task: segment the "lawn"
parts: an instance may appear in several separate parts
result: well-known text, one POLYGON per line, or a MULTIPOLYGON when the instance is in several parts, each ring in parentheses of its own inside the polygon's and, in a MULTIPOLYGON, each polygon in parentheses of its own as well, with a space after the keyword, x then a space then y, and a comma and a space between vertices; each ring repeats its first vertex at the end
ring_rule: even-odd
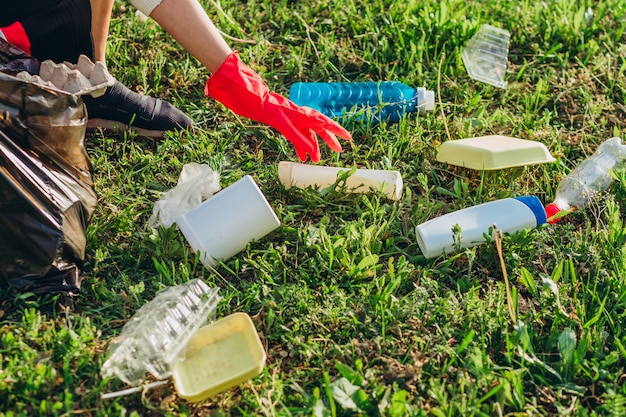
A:
POLYGON ((126 2, 116 2, 108 52, 110 73, 134 89, 171 101, 194 118, 194 127, 158 141, 96 132, 85 137, 99 203, 87 231, 87 260, 82 273, 82 289, 72 308, 62 308, 57 297, 20 293, 5 285, 0 290, 0 416, 153 416, 300 415, 461 416, 626 415, 626 172, 618 169, 611 187, 589 206, 572 213, 556 224, 525 230, 467 249, 430 259, 424 258, 416 241, 415 226, 440 215, 482 203, 515 196, 536 195, 545 205, 553 200, 559 181, 611 136, 626 139, 626 0, 488 1, 271 1, 201 0, 216 23, 247 64, 261 74, 271 89, 286 96, 296 81, 398 81, 436 91, 435 111, 404 116, 399 122, 374 124, 352 117, 342 123, 354 136, 339 155, 322 145, 322 165, 401 171, 405 187, 400 201, 391 201, 380 193, 354 194, 339 186, 325 190, 284 188, 277 178, 279 161, 298 161, 292 146, 272 128, 237 116, 202 94, 207 73, 151 20, 144 21, 126 2), (222 296, 215 315, 217 319, 241 311, 251 316, 268 357, 262 374, 205 402, 193 403, 179 398, 172 382, 123 397, 102 400, 102 395, 127 388, 125 382, 99 374, 110 344, 133 315, 161 290, 199 277, 222 296), (280 228, 213 268, 203 267, 177 228, 151 230, 147 223, 155 203, 175 185, 185 163, 204 163, 220 174, 222 188, 251 174, 281 221, 280 228), (437 149, 445 141, 496 134, 542 142, 557 162, 492 171, 477 171, 437 162, 437 149), (464 46, 484 23, 511 32, 505 90, 469 78, 460 54, 464 46))

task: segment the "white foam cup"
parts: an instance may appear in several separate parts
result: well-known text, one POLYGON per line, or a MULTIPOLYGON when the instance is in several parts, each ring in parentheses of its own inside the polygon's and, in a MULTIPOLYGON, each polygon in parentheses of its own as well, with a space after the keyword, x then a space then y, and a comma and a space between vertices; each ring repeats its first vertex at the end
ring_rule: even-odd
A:
MULTIPOLYGON (((280 182, 287 188, 295 187, 302 188, 312 187, 317 188, 327 187, 333 184, 337 181, 338 173, 350 171, 350 168, 340 168, 327 166, 303 164, 285 161, 281 161, 278 166, 278 174, 280 182)), ((403 190, 403 182, 401 174, 398 171, 386 170, 356 169, 354 173, 348 177, 345 182, 346 191, 358 193, 365 193, 373 191, 380 191, 388 198, 394 200, 400 200, 403 190)))
POLYGON ((178 226, 193 250, 200 253, 200 258, 203 264, 208 267, 215 266, 217 260, 225 260, 245 249, 248 243, 261 239, 279 226, 280 222, 272 208, 251 176, 247 175, 231 185, 218 192, 193 209, 188 211, 177 218, 176 222, 178 226))
POLYGON ((523 196, 521 197, 500 199, 459 210, 427 221, 417 226, 416 231, 417 242, 425 258, 433 258, 443 254, 453 252, 458 248, 469 248, 486 242, 485 234, 489 235, 489 228, 494 225, 504 233, 512 233, 526 229, 534 228, 546 222, 546 212, 537 196, 523 196), (452 230, 457 224, 460 228, 460 240, 456 241, 452 230))

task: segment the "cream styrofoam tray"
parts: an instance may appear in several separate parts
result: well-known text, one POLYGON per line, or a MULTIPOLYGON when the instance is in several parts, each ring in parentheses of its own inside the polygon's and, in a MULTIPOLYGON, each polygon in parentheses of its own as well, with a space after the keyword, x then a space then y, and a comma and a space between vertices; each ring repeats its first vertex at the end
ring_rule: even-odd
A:
POLYGON ((492 170, 551 162, 555 161, 545 145, 539 142, 499 135, 486 136, 455 140, 445 142, 441 145, 437 155, 437 161, 478 170, 492 170))
POLYGON ((195 335, 188 342, 180 360, 173 365, 172 374, 176 390, 181 397, 193 402, 202 401, 239 384, 260 374, 265 364, 266 354, 252 321, 246 313, 234 313, 199 329, 195 335))

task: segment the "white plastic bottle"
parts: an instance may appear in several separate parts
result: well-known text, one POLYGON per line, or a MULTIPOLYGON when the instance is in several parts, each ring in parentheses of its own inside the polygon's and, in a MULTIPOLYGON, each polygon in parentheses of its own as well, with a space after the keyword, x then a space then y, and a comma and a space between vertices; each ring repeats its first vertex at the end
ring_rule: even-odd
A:
POLYGON ((485 235, 489 232, 489 228, 495 225, 504 233, 512 234, 519 231, 538 227, 546 222, 546 213, 540 200, 535 196, 530 195, 497 200, 469 207, 434 218, 416 226, 416 235, 418 244, 423 255, 427 258, 432 258, 461 249, 472 247, 486 242, 485 235), (457 237, 452 229, 460 228, 460 232, 457 237))
MULTIPOLYGON (((303 164, 285 161, 281 161, 278 165, 278 173, 279 179, 286 188, 294 187, 303 188, 311 187, 316 188, 326 187, 336 183, 339 173, 350 171, 350 168, 340 168, 327 166, 303 164)), ((360 193, 366 193, 372 191, 380 191, 389 199, 397 201, 401 199, 403 188, 403 181, 400 172, 391 170, 356 169, 355 172, 346 179, 345 185, 347 192, 360 193)))
POLYGON ((620 138, 613 137, 600 144, 595 153, 586 159, 565 177, 558 185, 554 201, 546 206, 546 211, 549 223, 556 223, 562 216, 555 216, 560 212, 571 212, 586 206, 601 192, 606 190, 612 181, 609 171, 623 167, 626 160, 626 145, 622 144, 620 138))

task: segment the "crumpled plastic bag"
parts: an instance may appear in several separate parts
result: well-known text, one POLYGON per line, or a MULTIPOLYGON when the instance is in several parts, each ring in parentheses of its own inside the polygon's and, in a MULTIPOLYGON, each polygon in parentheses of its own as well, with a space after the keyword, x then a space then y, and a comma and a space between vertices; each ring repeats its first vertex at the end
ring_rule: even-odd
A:
POLYGON ((171 227, 179 216, 196 207, 221 189, 219 173, 215 172, 207 165, 196 163, 184 164, 176 186, 172 189, 166 192, 160 200, 155 203, 152 216, 148 219, 148 225, 153 228, 161 226, 165 228, 171 227))
POLYGON ((31 74, 38 74, 40 69, 40 62, 36 59, 20 49, 1 38, 0 39, 0 72, 12 75, 15 75, 20 72, 25 71, 31 74))

